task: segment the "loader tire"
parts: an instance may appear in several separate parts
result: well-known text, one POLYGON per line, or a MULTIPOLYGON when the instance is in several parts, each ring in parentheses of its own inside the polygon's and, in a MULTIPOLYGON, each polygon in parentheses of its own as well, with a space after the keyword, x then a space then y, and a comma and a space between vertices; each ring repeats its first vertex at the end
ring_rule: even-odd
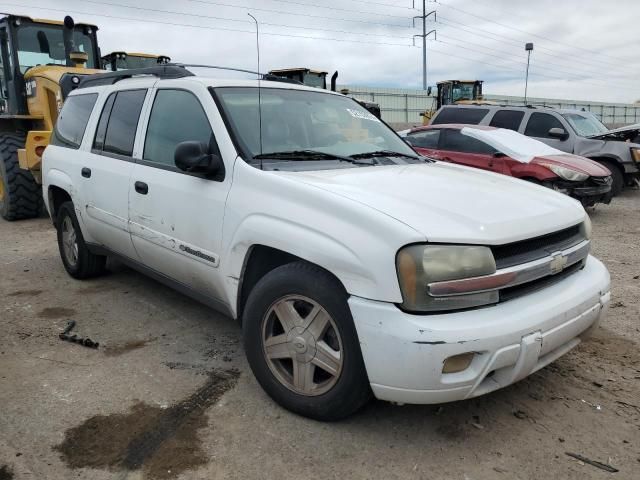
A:
POLYGON ((6 220, 10 221, 38 217, 42 209, 42 198, 41 187, 36 182, 31 172, 20 168, 18 160, 17 150, 24 147, 25 136, 17 133, 0 133, 0 215, 6 220))

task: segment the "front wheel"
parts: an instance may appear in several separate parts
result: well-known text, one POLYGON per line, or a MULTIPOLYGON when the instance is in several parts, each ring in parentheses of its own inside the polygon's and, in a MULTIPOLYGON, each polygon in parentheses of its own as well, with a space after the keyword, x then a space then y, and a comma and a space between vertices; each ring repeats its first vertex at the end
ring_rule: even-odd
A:
POLYGON ((72 202, 69 201, 62 204, 59 209, 56 216, 57 237, 60 254, 63 264, 67 272, 73 277, 79 279, 83 279, 93 277, 99 275, 104 272, 106 263, 106 257, 94 254, 90 252, 86 245, 76 217, 75 210, 72 202))
POLYGON ((370 389, 355 328, 347 302, 347 295, 340 283, 326 271, 304 262, 296 262, 276 268, 263 277, 250 293, 243 315, 244 343, 248 360, 254 374, 265 391, 280 405, 303 416, 326 421, 344 418, 359 409, 370 397, 370 389))

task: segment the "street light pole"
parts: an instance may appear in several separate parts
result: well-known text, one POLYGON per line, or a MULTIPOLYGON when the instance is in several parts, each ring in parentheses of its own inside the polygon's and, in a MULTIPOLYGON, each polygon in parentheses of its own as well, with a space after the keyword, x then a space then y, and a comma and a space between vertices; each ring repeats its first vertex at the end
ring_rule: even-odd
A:
POLYGON ((533 50, 533 43, 526 43, 525 45, 525 49, 528 53, 527 64, 526 75, 525 84, 525 88, 524 101, 525 105, 527 105, 527 101, 528 79, 529 71, 530 57, 531 53, 533 50))

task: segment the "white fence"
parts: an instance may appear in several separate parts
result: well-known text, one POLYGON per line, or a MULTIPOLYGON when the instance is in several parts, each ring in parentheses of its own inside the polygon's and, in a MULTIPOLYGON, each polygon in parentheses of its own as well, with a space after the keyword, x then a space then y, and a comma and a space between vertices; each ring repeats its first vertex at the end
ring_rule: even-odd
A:
MULTIPOLYGON (((387 123, 398 124, 420 124, 422 120, 420 113, 432 108, 435 104, 435 98, 427 95, 425 91, 419 90, 354 86, 339 86, 338 89, 349 89, 349 95, 362 100, 377 103, 381 106, 382 116, 387 123)), ((549 106, 557 108, 582 109, 594 113, 602 122, 611 127, 631 124, 640 123, 640 104, 630 104, 581 101, 530 97, 527 103, 531 105, 549 106)), ((524 99, 519 97, 485 94, 485 99, 505 104, 518 105, 523 105, 524 99)))

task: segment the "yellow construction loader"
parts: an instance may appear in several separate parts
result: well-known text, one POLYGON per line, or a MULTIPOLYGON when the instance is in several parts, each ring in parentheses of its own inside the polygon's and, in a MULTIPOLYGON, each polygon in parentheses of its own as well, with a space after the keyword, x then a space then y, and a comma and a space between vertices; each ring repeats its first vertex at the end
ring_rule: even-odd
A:
POLYGON ((423 124, 428 125, 435 112, 444 105, 463 104, 483 104, 490 103, 483 100, 482 89, 483 80, 445 80, 437 83, 437 95, 435 98, 431 109, 420 114, 423 118, 423 124))
POLYGON ((143 53, 130 53, 122 51, 114 51, 102 57, 102 67, 106 70, 115 71, 131 69, 144 68, 167 64, 171 61, 170 57, 163 55, 158 55, 143 53))
POLYGON ((102 72, 95 25, 85 24, 75 24, 70 16, 65 17, 64 22, 51 20, 34 19, 24 16, 8 15, 0 19, 0 215, 7 220, 16 220, 38 216, 42 208, 41 185, 41 157, 49 141, 52 130, 66 96, 78 85, 83 75, 102 72))

